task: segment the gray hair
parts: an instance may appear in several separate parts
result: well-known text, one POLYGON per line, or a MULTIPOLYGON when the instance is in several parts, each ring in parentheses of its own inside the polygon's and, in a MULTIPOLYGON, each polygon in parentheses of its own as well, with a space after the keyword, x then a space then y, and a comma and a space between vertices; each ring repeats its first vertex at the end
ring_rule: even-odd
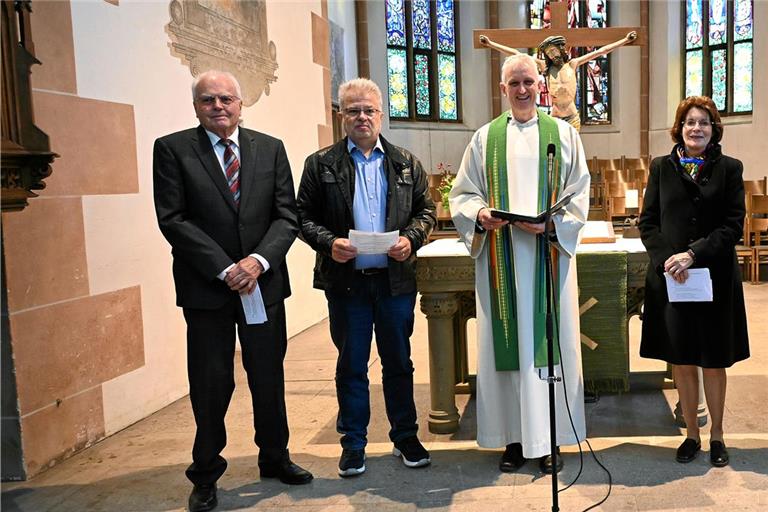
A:
POLYGON ((376 96, 380 107, 382 104, 382 94, 380 89, 376 83, 369 79, 365 78, 356 78, 343 83, 339 86, 338 93, 339 103, 342 108, 347 101, 348 97, 354 92, 370 93, 376 96))
POLYGON ((203 79, 216 76, 223 76, 229 78, 234 84, 236 94, 238 98, 242 99, 241 87, 235 76, 229 72, 211 69, 201 73, 192 81, 191 89, 193 100, 197 99, 196 90, 198 85, 203 79))
POLYGON ((530 66, 534 73, 538 75, 538 68, 536 60, 531 56, 527 54, 523 53, 519 53, 508 57, 504 60, 501 70, 501 76, 502 82, 505 82, 505 72, 510 68, 519 63, 521 63, 530 66))

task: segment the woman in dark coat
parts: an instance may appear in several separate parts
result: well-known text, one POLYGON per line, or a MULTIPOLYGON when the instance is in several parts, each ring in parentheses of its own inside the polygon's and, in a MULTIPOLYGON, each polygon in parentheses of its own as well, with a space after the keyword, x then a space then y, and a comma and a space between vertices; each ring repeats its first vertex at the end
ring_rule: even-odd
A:
POLYGON ((640 355, 644 357, 663 360, 674 365, 674 376, 687 429, 687 437, 677 450, 677 462, 692 462, 701 446, 697 416, 698 394, 698 367, 702 367, 704 389, 711 420, 710 443, 710 461, 716 467, 726 466, 729 460, 723 437, 723 416, 726 392, 726 368, 749 357, 747 327, 741 276, 734 248, 742 233, 745 211, 742 162, 721 153, 720 142, 723 130, 717 108, 709 97, 695 96, 684 99, 678 107, 671 133, 675 146, 670 154, 653 160, 639 225, 642 239, 650 258, 647 275, 640 355), (680 284, 688 280, 688 268, 708 268, 712 279, 713 302, 669 302, 664 272, 680 284))

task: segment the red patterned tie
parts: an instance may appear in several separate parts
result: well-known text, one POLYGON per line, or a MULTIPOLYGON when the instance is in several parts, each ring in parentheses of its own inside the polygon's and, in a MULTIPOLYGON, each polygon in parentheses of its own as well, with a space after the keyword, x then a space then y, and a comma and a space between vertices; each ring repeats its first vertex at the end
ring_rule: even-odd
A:
POLYGON ((239 206, 240 194, 240 182, 239 177, 240 163, 232 147, 233 142, 227 139, 221 139, 219 142, 225 146, 225 150, 223 155, 226 178, 234 199, 236 206, 239 206))

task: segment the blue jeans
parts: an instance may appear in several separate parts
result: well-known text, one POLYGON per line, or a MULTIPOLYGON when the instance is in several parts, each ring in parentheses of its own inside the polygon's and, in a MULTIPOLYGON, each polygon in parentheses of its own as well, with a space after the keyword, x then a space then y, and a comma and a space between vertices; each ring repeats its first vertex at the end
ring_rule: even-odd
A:
POLYGON ((350 296, 325 292, 328 302, 331 337, 339 352, 336 369, 336 386, 339 411, 336 430, 342 435, 341 442, 342 448, 363 449, 367 442, 367 428, 370 418, 368 367, 373 330, 376 334, 376 343, 382 366, 382 381, 387 415, 390 425, 389 437, 394 442, 416 435, 417 429, 415 405, 413 395, 413 366, 410 356, 410 337, 413 331, 416 293, 390 296, 387 273, 370 276, 360 276, 354 288, 355 293, 350 296))

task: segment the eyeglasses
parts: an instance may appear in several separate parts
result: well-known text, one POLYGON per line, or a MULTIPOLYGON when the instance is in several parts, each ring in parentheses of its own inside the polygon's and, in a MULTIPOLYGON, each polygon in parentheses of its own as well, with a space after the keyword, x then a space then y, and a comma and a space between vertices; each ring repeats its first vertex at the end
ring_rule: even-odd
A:
POLYGON ((687 119, 682 123, 685 127, 690 128, 694 128, 698 125, 702 129, 712 126, 712 124, 709 120, 705 119, 698 120, 692 119, 687 119))
POLYGON ((197 101, 206 106, 213 106, 218 98, 222 105, 226 106, 230 105, 236 101, 241 100, 238 97, 230 95, 201 95, 197 97, 197 101))
POLYGON ((372 108, 367 108, 363 109, 359 108, 347 108, 343 110, 344 115, 351 118, 355 118, 359 117, 362 112, 367 117, 373 117, 376 113, 382 112, 378 109, 372 108))

